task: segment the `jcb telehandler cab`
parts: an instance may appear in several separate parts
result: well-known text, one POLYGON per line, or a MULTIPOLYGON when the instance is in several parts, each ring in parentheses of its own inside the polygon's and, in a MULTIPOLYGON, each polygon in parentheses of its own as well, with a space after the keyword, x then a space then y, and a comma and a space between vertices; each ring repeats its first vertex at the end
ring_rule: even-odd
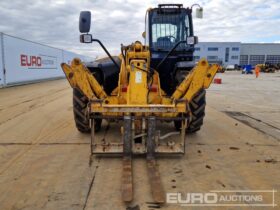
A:
MULTIPOLYGON (((179 84, 183 81, 185 77, 195 65, 193 54, 194 54, 194 45, 198 43, 198 38, 194 36, 192 16, 192 8, 184 8, 182 4, 161 4, 156 8, 147 10, 145 21, 145 31, 143 35, 146 44, 150 47, 151 57, 151 67, 158 70, 161 83, 161 88, 169 95, 171 95, 179 84)), ((205 114, 205 107, 206 103, 205 98, 205 90, 200 90, 190 103, 190 108, 192 112, 193 116, 189 126, 187 129, 188 132, 195 132, 199 130, 203 123, 203 119, 205 114)), ((197 8, 197 18, 202 18, 202 8, 197 8)), ((180 122, 174 121, 177 131, 180 127, 180 122)))

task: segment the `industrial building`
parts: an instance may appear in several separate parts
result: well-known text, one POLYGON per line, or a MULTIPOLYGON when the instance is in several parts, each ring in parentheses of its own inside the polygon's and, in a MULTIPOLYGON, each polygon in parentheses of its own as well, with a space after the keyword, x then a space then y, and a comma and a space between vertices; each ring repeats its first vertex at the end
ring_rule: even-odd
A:
POLYGON ((195 46, 195 50, 194 57, 196 61, 202 58, 206 58, 211 63, 218 63, 225 66, 232 65, 245 65, 249 64, 253 66, 257 64, 261 64, 265 63, 276 64, 280 63, 280 43, 252 43, 230 42, 200 42, 195 46))

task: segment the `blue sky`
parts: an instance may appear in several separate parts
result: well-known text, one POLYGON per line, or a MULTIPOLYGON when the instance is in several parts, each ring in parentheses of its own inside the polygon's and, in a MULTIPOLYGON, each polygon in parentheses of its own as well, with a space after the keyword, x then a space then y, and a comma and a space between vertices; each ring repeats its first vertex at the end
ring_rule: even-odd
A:
POLYGON ((280 0, 200 0, 196 1, 192 0, 187 1, 163 0, 158 1, 152 0, 143 0, 139 1, 133 0, 69 0, 12 0, 0 0, 0 31, 12 35, 60 48, 76 52, 84 55, 99 56, 104 52, 96 45, 87 45, 79 43, 78 19, 80 10, 92 10, 92 33, 94 37, 103 41, 104 43, 113 54, 119 54, 120 43, 129 44, 136 40, 144 41, 141 36, 144 29, 144 19, 146 8, 153 7, 160 3, 183 3, 185 7, 190 6, 195 3, 199 3, 204 9, 204 19, 194 19, 194 24, 195 32, 200 41, 230 41, 253 42, 280 42, 280 0))

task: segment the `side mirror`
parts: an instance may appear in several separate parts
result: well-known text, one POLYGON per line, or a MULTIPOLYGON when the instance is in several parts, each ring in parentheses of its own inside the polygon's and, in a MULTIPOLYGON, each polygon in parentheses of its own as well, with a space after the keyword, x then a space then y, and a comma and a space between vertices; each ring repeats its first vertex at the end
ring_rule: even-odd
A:
POLYGON ((79 23, 79 29, 81 33, 88 33, 90 31, 91 21, 91 12, 89 11, 82 11, 80 12, 79 23))
POLYGON ((196 36, 189 36, 191 37, 187 37, 187 44, 190 45, 194 45, 198 43, 198 37, 196 36))
POLYGON ((203 8, 201 7, 199 8, 197 8, 196 11, 196 18, 198 18, 202 19, 203 17, 203 8))

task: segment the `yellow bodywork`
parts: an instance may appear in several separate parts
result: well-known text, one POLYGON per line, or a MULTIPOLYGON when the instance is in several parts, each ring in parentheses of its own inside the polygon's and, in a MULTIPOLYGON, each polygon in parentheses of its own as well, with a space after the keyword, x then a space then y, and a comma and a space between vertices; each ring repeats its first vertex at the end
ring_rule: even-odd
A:
POLYGON ((127 90, 127 104, 131 104, 140 105, 147 104, 148 89, 147 78, 147 64, 145 60, 131 60, 127 68, 128 69, 130 73, 127 90), (139 69, 144 69, 142 70, 139 69))
POLYGON ((156 70, 150 68, 150 52, 147 46, 144 46, 138 41, 125 48, 127 57, 120 56, 121 60, 121 70, 120 68, 118 87, 108 96, 101 86, 90 72, 82 63, 79 59, 74 58, 70 66, 64 63, 62 64, 62 68, 71 86, 80 90, 90 101, 89 108, 89 113, 101 113, 105 116, 123 116, 130 113, 147 116, 152 115, 163 117, 176 117, 181 113, 185 113, 189 112, 188 108, 188 104, 197 93, 202 89, 207 89, 210 85, 219 67, 215 64, 210 66, 206 59, 201 59, 198 63, 177 88, 172 96, 167 96, 161 88, 159 75, 156 70))
POLYGON ((82 63, 79 58, 74 58, 76 59, 73 59, 70 66, 64 63, 61 66, 72 88, 76 88, 80 90, 88 99, 96 99, 98 98, 103 99, 107 97, 107 95, 103 89, 91 73, 82 63))

